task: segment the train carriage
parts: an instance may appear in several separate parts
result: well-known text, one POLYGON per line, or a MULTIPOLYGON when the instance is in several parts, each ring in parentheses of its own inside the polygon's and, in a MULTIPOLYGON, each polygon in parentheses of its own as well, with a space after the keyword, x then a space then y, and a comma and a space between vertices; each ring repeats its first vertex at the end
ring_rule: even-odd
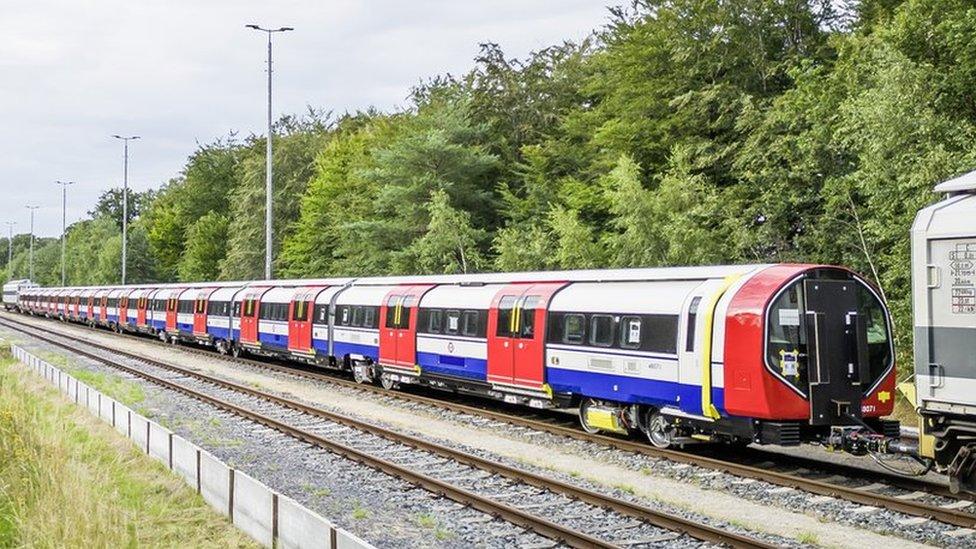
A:
POLYGON ((219 287, 209 295, 205 325, 205 329, 207 337, 217 350, 224 354, 230 351, 233 346, 232 321, 232 312, 235 295, 243 290, 243 286, 236 286, 219 287))
POLYGON ((419 305, 417 336, 417 363, 424 375, 436 383, 458 386, 457 381, 473 382, 487 386, 488 348, 487 332, 488 312, 494 298, 501 286, 493 284, 473 286, 439 285, 425 294, 419 305))
POLYGON ((339 292, 334 301, 334 313, 331 326, 331 342, 332 354, 343 367, 351 368, 356 378, 360 380, 372 379, 374 374, 373 366, 379 358, 380 344, 380 327, 381 306, 384 299, 395 287, 387 285, 367 286, 353 285, 339 292))
POLYGON ((253 351, 262 351, 269 354, 274 353, 286 353, 289 347, 289 309, 295 289, 291 287, 273 287, 261 295, 260 302, 258 306, 257 337, 257 344, 253 347, 253 351))

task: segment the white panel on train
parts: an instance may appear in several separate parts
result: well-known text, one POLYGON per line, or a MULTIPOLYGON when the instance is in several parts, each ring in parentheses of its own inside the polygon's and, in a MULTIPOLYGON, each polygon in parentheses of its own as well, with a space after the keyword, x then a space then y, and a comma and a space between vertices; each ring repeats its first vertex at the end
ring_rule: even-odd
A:
POLYGON ((492 301, 499 290, 505 286, 501 285, 468 286, 446 285, 435 287, 426 293, 420 302, 420 308, 473 309, 485 310, 489 309, 492 301))
POLYGON ((552 300, 549 310, 553 312, 583 312, 606 313, 679 314, 686 296, 702 282, 699 280, 681 281, 631 282, 601 283, 574 283, 556 293, 552 300))
POLYGON ((353 286, 346 289, 339 294, 336 300, 336 305, 350 304, 351 305, 367 305, 380 306, 384 298, 390 291, 394 290, 398 286, 353 286))

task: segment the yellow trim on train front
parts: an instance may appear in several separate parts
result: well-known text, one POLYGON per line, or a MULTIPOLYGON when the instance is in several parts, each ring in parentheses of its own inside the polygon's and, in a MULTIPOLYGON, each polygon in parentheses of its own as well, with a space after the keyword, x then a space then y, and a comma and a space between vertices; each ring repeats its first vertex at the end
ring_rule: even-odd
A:
MULTIPOLYGON (((729 287, 739 279, 742 275, 731 275, 724 278, 723 282, 711 297, 711 301, 705 311, 704 328, 704 334, 702 345, 701 365, 702 369, 701 394, 702 415, 712 419, 720 419, 720 414, 712 401, 712 370, 711 366, 714 314, 721 297, 725 294, 729 287)), ((692 325, 687 329, 695 329, 692 325)))

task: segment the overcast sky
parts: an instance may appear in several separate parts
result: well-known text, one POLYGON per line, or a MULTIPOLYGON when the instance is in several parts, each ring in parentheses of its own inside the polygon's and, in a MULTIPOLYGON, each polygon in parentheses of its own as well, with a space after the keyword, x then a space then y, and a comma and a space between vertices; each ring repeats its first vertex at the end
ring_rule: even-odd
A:
POLYGON ((122 144, 109 136, 117 133, 143 136, 130 147, 130 187, 139 190, 156 187, 176 175, 195 146, 236 131, 242 134, 265 133, 265 37, 243 27, 247 23, 297 28, 275 40, 275 114, 304 112, 308 106, 341 112, 374 105, 387 111, 405 105, 409 89, 422 78, 448 72, 459 75, 469 69, 482 41, 499 42, 508 55, 520 56, 566 39, 580 39, 607 22, 609 0, 299 0, 282 1, 208 0, 32 0, 28 2, 4 2, 0 16, 0 222, 17 221, 16 232, 28 232, 27 204, 36 204, 35 233, 46 236, 60 235, 60 189, 54 180, 75 180, 68 194, 68 224, 84 217, 102 191, 122 183, 122 144))

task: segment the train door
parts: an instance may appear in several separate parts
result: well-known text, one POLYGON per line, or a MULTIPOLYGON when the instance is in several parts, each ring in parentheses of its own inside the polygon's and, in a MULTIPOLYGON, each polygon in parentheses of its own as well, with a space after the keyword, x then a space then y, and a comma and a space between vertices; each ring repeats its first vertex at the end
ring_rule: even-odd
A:
POLYGON ((177 290, 169 293, 166 300, 165 329, 168 332, 175 332, 179 329, 177 328, 178 306, 178 297, 181 292, 177 290))
POLYGON ((541 388, 544 382, 545 323, 549 301, 554 293, 566 285, 563 281, 554 283, 516 284, 505 287, 494 297, 488 320, 488 378, 490 382, 534 388, 541 388))
POLYGON ((207 334, 207 312, 208 298, 212 291, 209 289, 205 290, 201 290, 194 301, 193 332, 194 335, 203 336, 207 334))
POLYGON ((413 368, 416 364, 416 334, 418 307, 421 297, 434 285, 420 285, 398 287, 388 293, 381 305, 380 315, 382 326, 380 330, 379 355, 380 362, 386 365, 401 366, 413 368))
POLYGON ((147 323, 147 311, 148 299, 145 295, 137 298, 136 326, 145 326, 147 323))
POLYGON ((128 303, 129 299, 127 295, 119 296, 118 315, 118 325, 124 325, 128 324, 128 303))
POLYGON ((108 298, 107 294, 100 296, 99 311, 99 317, 98 317, 101 322, 107 322, 107 312, 108 298))
POLYGON ((803 281, 803 292, 805 300, 805 323, 809 385, 810 423, 816 425, 832 425, 857 423, 862 414, 861 402, 863 389, 870 379, 868 375, 868 349, 864 319, 858 313, 858 283, 853 280, 828 280, 808 279, 803 281), (821 342, 835 342, 846 341, 849 345, 826 345, 821 342))
POLYGON ((312 316, 316 297, 324 287, 315 287, 313 288, 301 288, 296 291, 289 306, 288 346, 290 351, 303 352, 312 352, 312 316))
POLYGON ((261 288, 248 291, 244 295, 242 299, 240 319, 240 339, 241 343, 256 345, 258 344, 258 321, 260 305, 260 299, 267 290, 267 288, 261 288))

